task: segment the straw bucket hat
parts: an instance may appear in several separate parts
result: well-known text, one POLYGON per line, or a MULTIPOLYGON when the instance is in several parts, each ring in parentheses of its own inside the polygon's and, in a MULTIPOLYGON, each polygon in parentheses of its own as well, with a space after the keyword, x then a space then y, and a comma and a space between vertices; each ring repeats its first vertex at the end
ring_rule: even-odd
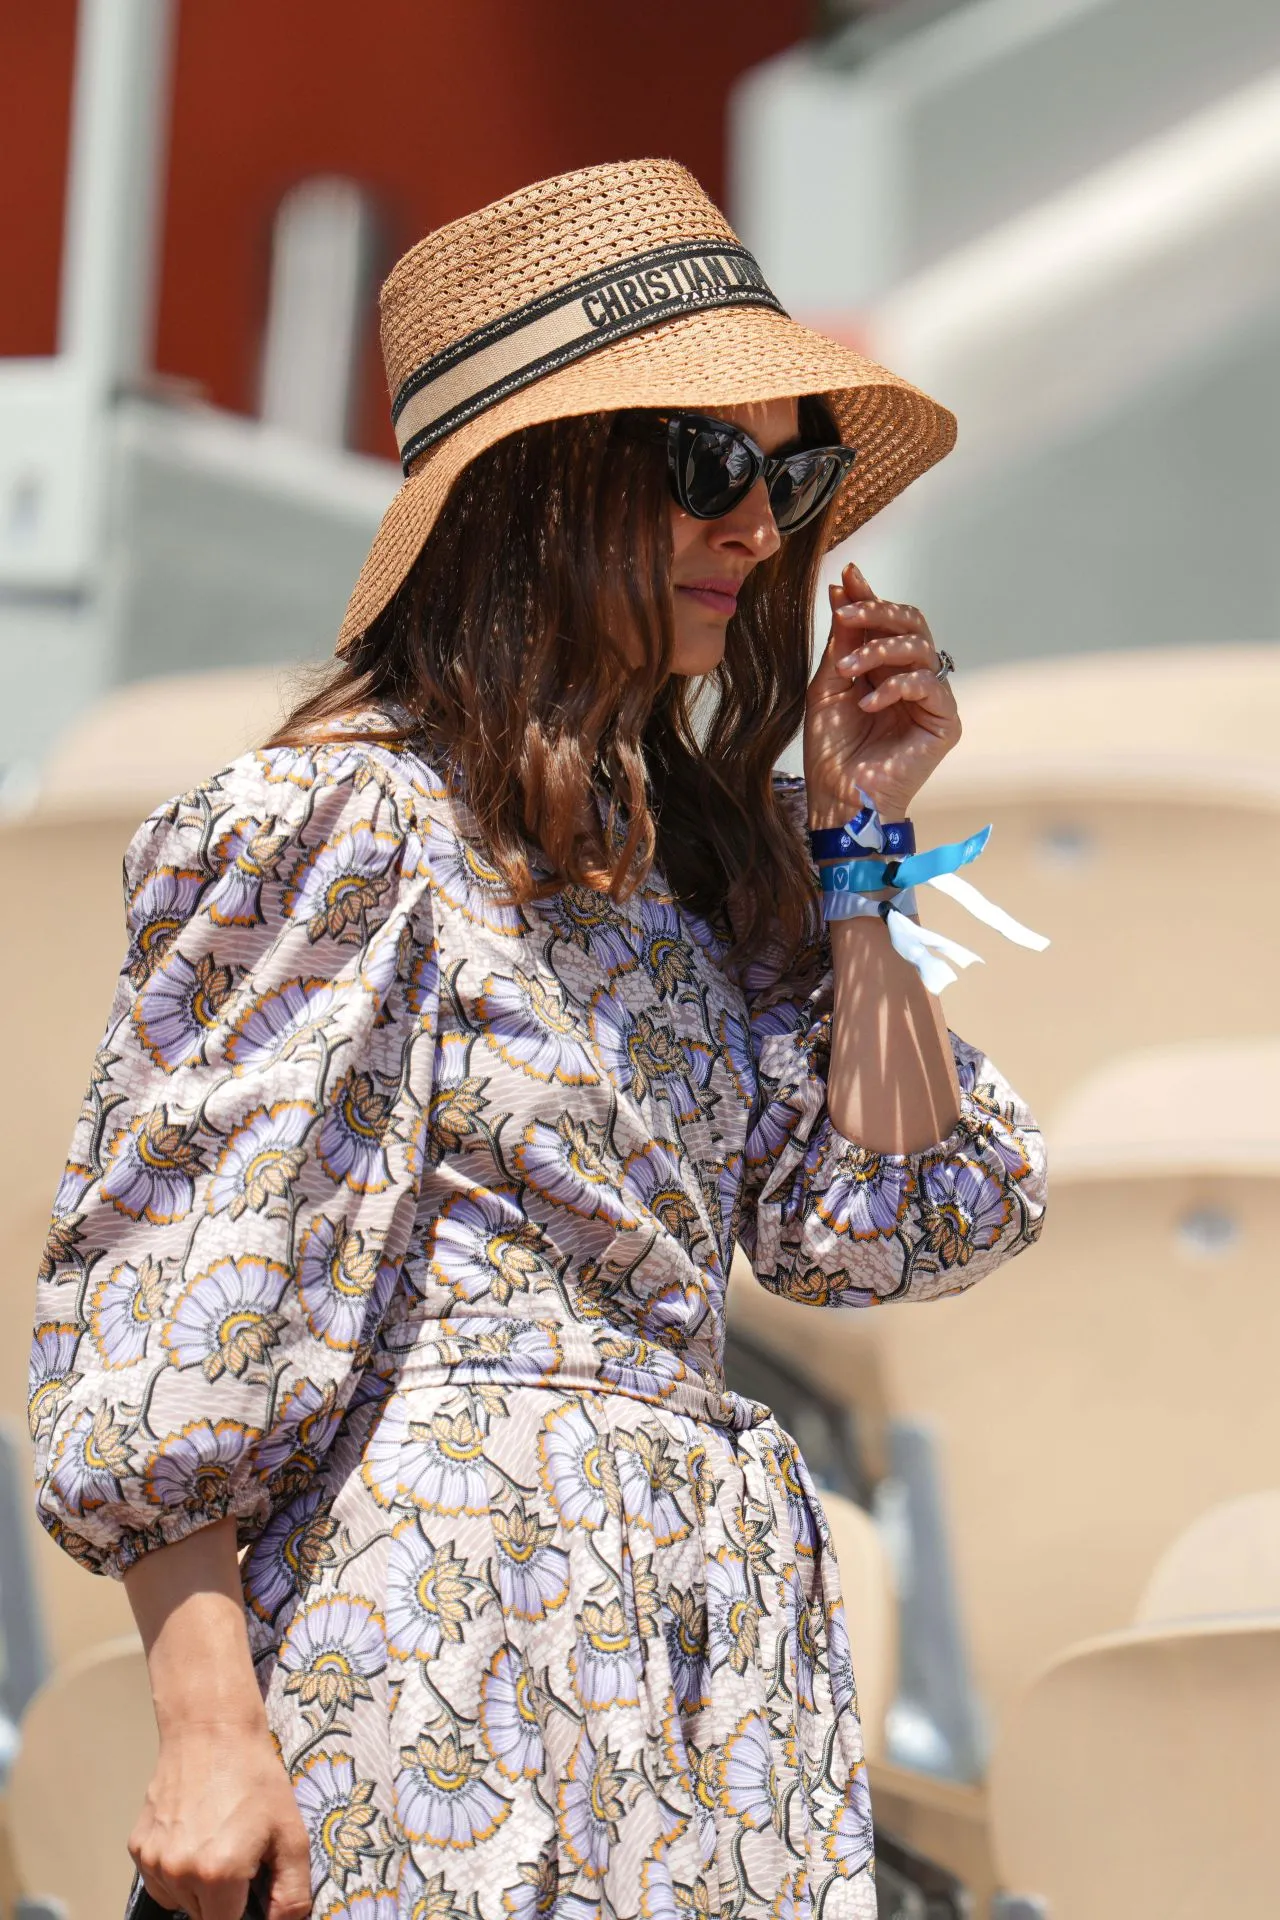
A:
POLYGON ((821 394, 857 455, 832 507, 830 545, 848 536, 952 448, 956 424, 951 413, 895 374, 790 318, 724 218, 690 173, 675 161, 650 159, 591 167, 545 179, 430 233, 397 262, 380 292, 381 340, 405 480, 388 509, 353 591, 336 647, 342 655, 392 599, 421 550, 457 476, 478 453, 519 429, 556 418, 626 407, 711 408, 779 397, 821 394))

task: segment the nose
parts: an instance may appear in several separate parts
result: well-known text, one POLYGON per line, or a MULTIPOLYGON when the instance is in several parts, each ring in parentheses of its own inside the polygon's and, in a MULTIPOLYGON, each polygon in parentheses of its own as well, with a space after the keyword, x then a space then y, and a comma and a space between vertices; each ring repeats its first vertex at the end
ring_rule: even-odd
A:
POLYGON ((730 512, 707 524, 709 547, 726 554, 749 555, 753 562, 763 561, 776 553, 781 543, 781 536, 775 522, 763 475, 743 499, 730 512))

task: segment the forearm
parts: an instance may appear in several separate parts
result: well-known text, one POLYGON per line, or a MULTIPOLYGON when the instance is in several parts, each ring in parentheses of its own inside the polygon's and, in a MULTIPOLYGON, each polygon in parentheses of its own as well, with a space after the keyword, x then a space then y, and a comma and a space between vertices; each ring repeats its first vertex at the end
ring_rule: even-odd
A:
POLYGON ((144 1645, 160 1737, 199 1726, 249 1731, 265 1730, 265 1714, 252 1663, 245 1621, 237 1558, 235 1521, 228 1519, 201 1528, 177 1542, 146 1554, 124 1574, 124 1586, 144 1645))
POLYGON ((832 1124, 847 1138, 875 1152, 911 1153, 947 1138, 960 1114, 960 1092, 947 1028, 938 999, 925 988, 915 968, 893 949, 881 919, 857 918, 830 922, 834 975, 834 1000, 826 1104, 832 1124))

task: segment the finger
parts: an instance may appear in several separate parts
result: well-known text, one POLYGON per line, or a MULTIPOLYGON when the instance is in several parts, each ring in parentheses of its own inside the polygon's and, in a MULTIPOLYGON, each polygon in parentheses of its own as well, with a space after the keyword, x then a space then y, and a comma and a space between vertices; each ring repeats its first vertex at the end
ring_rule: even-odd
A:
POLYGON ((198 1906, 188 1909, 201 1920, 244 1920, 250 1882, 246 1875, 229 1873, 226 1877, 204 1878, 198 1889, 198 1906))
POLYGON ((919 609, 909 604, 872 599, 846 603, 833 610, 833 617, 838 626, 852 633, 865 629, 870 631, 917 632, 928 634, 928 624, 919 609))
POLYGON ((917 668, 936 671, 938 655, 928 635, 910 634, 896 634, 861 640, 847 653, 837 653, 834 663, 835 668, 856 678, 879 669, 890 668, 902 670, 917 668))
POLYGON ((306 1830, 299 1817, 297 1826, 279 1836, 270 1856, 270 1892, 266 1920, 306 1920, 312 1906, 309 1846, 306 1830))
POLYGON ((846 599, 851 602, 870 602, 876 599, 874 591, 857 565, 851 561, 842 569, 841 582, 846 599))
POLYGON ((940 717, 947 717, 954 709, 954 697, 950 694, 945 682, 939 682, 934 672, 918 669, 913 671, 898 673, 889 676, 860 698, 858 705, 868 712, 882 711, 895 704, 910 703, 927 706, 940 717))

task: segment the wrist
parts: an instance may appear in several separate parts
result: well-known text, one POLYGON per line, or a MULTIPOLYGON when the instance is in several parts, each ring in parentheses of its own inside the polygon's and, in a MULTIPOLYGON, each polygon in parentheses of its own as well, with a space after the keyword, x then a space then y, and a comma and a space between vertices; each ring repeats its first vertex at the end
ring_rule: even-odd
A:
MULTIPOLYGON (((860 811, 863 802, 856 794, 852 799, 829 796, 820 792, 811 792, 808 797, 807 824, 810 831, 843 826, 860 811)), ((887 794, 873 797, 876 811, 882 823, 894 823, 909 818, 911 799, 900 795, 887 794)))

